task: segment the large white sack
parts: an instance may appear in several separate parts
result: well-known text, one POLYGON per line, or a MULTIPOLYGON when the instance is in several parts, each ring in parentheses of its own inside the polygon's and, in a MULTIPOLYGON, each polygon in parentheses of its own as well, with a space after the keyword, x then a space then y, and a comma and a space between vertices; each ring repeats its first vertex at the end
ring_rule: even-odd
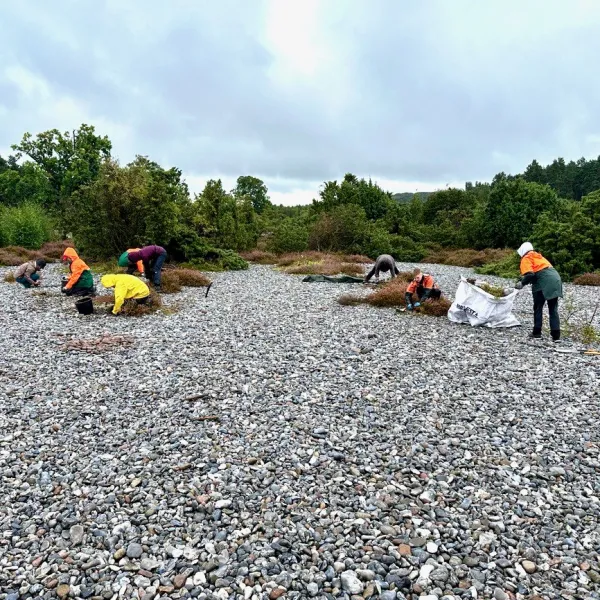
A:
POLYGON ((467 323, 473 326, 482 326, 494 328, 501 328, 519 326, 520 322, 512 313, 514 301, 518 294, 518 290, 514 290, 508 296, 497 298, 478 287, 469 283, 465 278, 461 276, 461 281, 457 290, 454 301, 448 312, 449 320, 456 323, 467 323))

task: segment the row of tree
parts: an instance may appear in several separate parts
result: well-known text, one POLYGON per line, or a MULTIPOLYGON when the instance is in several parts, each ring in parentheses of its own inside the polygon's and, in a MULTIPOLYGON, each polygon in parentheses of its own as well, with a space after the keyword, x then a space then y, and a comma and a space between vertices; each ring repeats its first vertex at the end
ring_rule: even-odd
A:
POLYGON ((51 219, 60 235, 72 235, 78 246, 90 256, 101 258, 117 255, 125 246, 160 243, 178 260, 202 262, 208 260, 220 261, 223 267, 235 268, 243 264, 234 253, 257 246, 276 252, 301 251, 309 249, 367 254, 373 257, 381 253, 390 253, 400 260, 417 261, 436 248, 518 247, 524 240, 531 239, 566 276, 600 268, 600 159, 565 163, 561 158, 544 167, 533 161, 522 174, 514 176, 499 173, 491 183, 467 182, 464 189, 447 189, 427 194, 416 194, 408 201, 402 194, 394 196, 375 183, 347 173, 341 181, 325 181, 312 205, 295 207, 272 206, 265 183, 252 176, 239 176, 235 189, 226 191, 220 180, 210 180, 201 193, 192 198, 179 168, 166 169, 142 155, 123 167, 111 156, 112 144, 106 136, 97 135, 93 127, 84 124, 76 132, 62 133, 55 129, 35 136, 26 133, 20 143, 12 146, 16 154, 0 161, 0 203, 11 217, 2 220, 14 224, 3 233, 0 225, 0 243, 13 242, 17 235, 22 245, 35 246, 50 230, 45 219, 51 219), (27 228, 27 220, 38 223, 27 228))

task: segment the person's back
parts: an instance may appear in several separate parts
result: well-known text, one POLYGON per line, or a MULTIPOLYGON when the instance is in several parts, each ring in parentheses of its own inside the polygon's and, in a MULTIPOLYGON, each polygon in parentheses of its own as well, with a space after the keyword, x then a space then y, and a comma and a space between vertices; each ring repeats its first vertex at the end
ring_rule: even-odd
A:
POLYGON ((380 272, 390 272, 392 278, 399 274, 399 270, 397 269, 395 261, 392 256, 387 254, 382 254, 376 259, 374 267, 371 269, 365 278, 365 283, 369 281, 374 276, 378 281, 380 272))
POLYGON ((150 294, 149 287, 137 277, 127 274, 110 274, 102 277, 101 280, 102 285, 107 288, 114 288, 115 302, 112 312, 117 315, 120 311, 124 302, 129 299, 142 300, 148 298, 150 294))

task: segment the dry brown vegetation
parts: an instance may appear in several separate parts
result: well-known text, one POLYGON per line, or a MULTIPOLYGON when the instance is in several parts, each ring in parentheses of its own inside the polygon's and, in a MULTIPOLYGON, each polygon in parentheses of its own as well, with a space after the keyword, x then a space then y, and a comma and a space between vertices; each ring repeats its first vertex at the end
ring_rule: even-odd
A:
POLYGON ((7 272, 4 276, 3 281, 6 283, 14 283, 17 281, 13 272, 7 272))
POLYGON ((145 304, 139 304, 134 300, 127 300, 123 305, 121 312, 122 315, 129 317, 139 317, 151 314, 159 311, 162 307, 162 301, 160 295, 156 292, 152 290, 148 302, 145 304))
POLYGON ((572 282, 576 285, 585 286, 600 286, 600 273, 585 273, 575 278, 572 282))
POLYGON ((135 340, 132 337, 124 335, 115 335, 107 334, 98 338, 88 339, 72 339, 67 341, 62 348, 65 351, 73 350, 82 351, 88 353, 94 354, 120 348, 132 346, 135 340))
POLYGON ((463 267, 480 267, 486 264, 503 260, 515 253, 510 249, 487 249, 478 251, 471 249, 460 249, 456 250, 444 249, 432 251, 422 259, 422 263, 440 264, 463 267))
POLYGON ((358 255, 346 255, 330 253, 312 252, 305 252, 303 253, 290 253, 281 255, 275 258, 275 264, 284 272, 289 274, 310 275, 331 275, 344 274, 354 276, 362 276, 364 272, 363 262, 372 262, 369 258, 358 255))
MULTIPOLYGON (((395 278, 394 280, 382 285, 374 292, 366 297, 347 294, 338 298, 338 303, 345 306, 354 306, 360 304, 369 304, 376 307, 402 307, 406 306, 405 297, 407 286, 407 282, 403 281, 399 278, 395 278)), ((423 303, 415 312, 431 316, 445 316, 451 305, 450 301, 443 297, 438 300, 429 300, 423 303)))
POLYGON ((25 248, 17 246, 8 246, 0 249, 0 265, 11 266, 18 266, 28 261, 39 259, 43 259, 49 263, 57 261, 61 258, 65 248, 72 244, 71 242, 63 241, 61 242, 50 242, 43 245, 39 251, 29 250, 25 248))
POLYGON ((276 264, 277 258, 275 254, 257 249, 245 252, 241 252, 240 255, 246 261, 255 263, 260 264, 276 264))
POLYGON ((94 304, 109 304, 114 303, 114 296, 109 294, 110 295, 105 295, 97 296, 93 297, 92 300, 94 304))
POLYGON ((184 287, 207 287, 211 282, 209 278, 199 271, 192 269, 177 268, 169 272, 176 275, 180 283, 184 287))

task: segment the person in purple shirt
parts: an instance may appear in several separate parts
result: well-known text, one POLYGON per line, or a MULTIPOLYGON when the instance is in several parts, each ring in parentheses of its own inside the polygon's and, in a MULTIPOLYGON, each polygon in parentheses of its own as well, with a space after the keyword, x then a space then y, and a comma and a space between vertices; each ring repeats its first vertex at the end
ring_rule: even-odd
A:
POLYGON ((152 283, 156 288, 160 288, 161 284, 161 271, 164 263, 167 257, 166 251, 163 247, 155 245, 150 245, 137 250, 124 253, 119 260, 119 266, 125 266, 135 269, 137 261, 142 261, 144 268, 145 278, 152 283))

